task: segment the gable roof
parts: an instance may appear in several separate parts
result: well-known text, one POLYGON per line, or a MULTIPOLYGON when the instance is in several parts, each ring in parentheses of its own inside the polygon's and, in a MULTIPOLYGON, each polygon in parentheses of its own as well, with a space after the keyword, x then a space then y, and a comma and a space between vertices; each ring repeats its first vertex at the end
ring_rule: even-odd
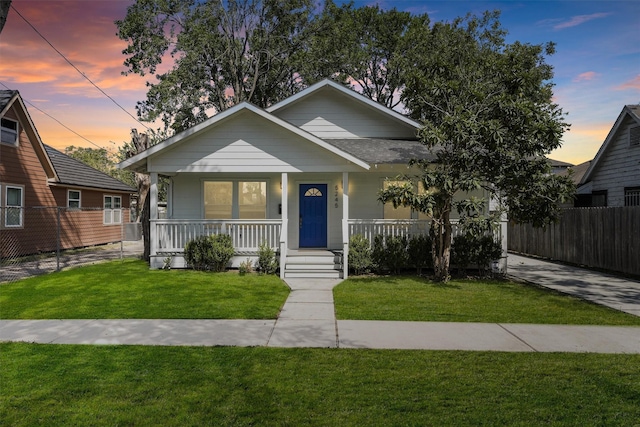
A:
POLYGON ((292 96, 289 97, 280 102, 273 105, 266 109, 266 112, 273 113, 287 106, 294 104, 318 91, 326 88, 330 88, 350 97, 355 100, 396 120, 405 124, 418 128, 422 125, 419 123, 409 118, 398 112, 370 99, 354 90, 334 81, 330 79, 326 79, 314 84, 292 96))
POLYGON ((587 183, 591 178, 601 160, 603 159, 607 150, 612 143, 621 124, 628 115, 631 118, 640 126, 640 104, 638 105, 627 105, 623 108, 614 125, 608 134, 604 142, 595 156, 580 182, 580 185, 587 183))
POLYGON ((203 122, 175 135, 167 140, 153 146, 148 149, 125 160, 118 165, 119 168, 139 171, 145 169, 147 159, 152 155, 181 143, 218 124, 244 111, 249 111, 301 137, 306 140, 323 148, 365 169, 371 168, 367 163, 351 154, 336 147, 304 130, 297 127, 286 121, 281 119, 254 105, 247 102, 243 102, 211 117, 203 122))
POLYGON ((97 170, 47 145, 44 145, 46 152, 52 163, 57 173, 58 177, 57 184, 92 188, 133 193, 137 190, 105 173, 97 170))
POLYGON ((44 145, 30 116, 22 98, 17 90, 0 90, 0 117, 4 116, 10 108, 14 107, 15 111, 30 142, 48 178, 54 180, 58 179, 56 172, 44 149, 44 145))
POLYGON ((579 185, 587 170, 593 161, 590 160, 568 168, 559 172, 558 175, 563 176, 568 176, 572 170, 571 180, 577 185, 579 185))

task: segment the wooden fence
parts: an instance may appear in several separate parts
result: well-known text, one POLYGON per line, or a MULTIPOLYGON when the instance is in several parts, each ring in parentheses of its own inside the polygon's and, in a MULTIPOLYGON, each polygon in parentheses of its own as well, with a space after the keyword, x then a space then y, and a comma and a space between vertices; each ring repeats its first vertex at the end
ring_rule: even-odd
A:
POLYGON ((564 210, 559 222, 543 228, 535 228, 528 224, 520 224, 508 223, 508 250, 543 257, 579 265, 640 276, 640 207, 606 207, 604 208, 573 208, 564 210))

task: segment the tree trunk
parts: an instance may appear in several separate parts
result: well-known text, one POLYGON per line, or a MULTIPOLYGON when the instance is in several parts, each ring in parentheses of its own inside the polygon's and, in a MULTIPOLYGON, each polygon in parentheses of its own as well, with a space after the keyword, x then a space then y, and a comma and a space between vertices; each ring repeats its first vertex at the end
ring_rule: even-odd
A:
POLYGON ((450 215, 449 210, 445 210, 445 212, 437 217, 435 215, 431 222, 430 234, 432 239, 432 254, 435 280, 439 282, 448 282, 450 278, 449 272, 450 268, 451 242, 452 229, 450 219, 450 215))
POLYGON ((150 262, 150 197, 146 196, 143 202, 143 208, 140 217, 142 225, 143 238, 144 246, 143 254, 143 258, 146 262, 150 262))

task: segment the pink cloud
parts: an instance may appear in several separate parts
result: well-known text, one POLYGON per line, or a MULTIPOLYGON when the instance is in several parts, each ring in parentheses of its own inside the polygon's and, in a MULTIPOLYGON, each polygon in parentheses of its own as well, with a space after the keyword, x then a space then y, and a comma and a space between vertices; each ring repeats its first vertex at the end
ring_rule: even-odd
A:
POLYGON ((640 73, 629 81, 623 83, 615 88, 617 90, 627 90, 631 89, 640 90, 640 73))
POLYGON ((595 19, 603 18, 612 14, 610 13, 596 13, 588 15, 579 15, 571 17, 568 21, 561 22, 553 26, 554 30, 558 30, 577 26, 595 19))
POLYGON ((590 81, 595 79, 601 75, 593 71, 589 71, 580 74, 573 79, 574 82, 590 81))

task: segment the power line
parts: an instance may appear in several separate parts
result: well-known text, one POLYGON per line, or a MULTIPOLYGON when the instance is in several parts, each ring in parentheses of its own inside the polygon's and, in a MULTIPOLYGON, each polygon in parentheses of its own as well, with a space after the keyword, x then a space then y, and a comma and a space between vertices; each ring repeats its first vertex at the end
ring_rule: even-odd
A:
POLYGON ((128 115, 148 130, 152 130, 147 126, 141 122, 134 116, 130 113, 115 100, 105 92, 90 79, 86 74, 82 72, 63 54, 47 40, 47 38, 38 31, 12 4, 11 7, 36 33, 56 52, 71 66, 84 78, 122 110, 128 115))
MULTIPOLYGON (((74 134, 100 149, 104 149, 108 151, 108 149, 101 147, 97 144, 85 137, 81 135, 77 132, 67 126, 56 118, 44 111, 27 100, 22 98, 24 102, 47 116, 74 134)), ((0 84, 6 88, 6 89, 11 90, 7 85, 0 81, 0 84)))

